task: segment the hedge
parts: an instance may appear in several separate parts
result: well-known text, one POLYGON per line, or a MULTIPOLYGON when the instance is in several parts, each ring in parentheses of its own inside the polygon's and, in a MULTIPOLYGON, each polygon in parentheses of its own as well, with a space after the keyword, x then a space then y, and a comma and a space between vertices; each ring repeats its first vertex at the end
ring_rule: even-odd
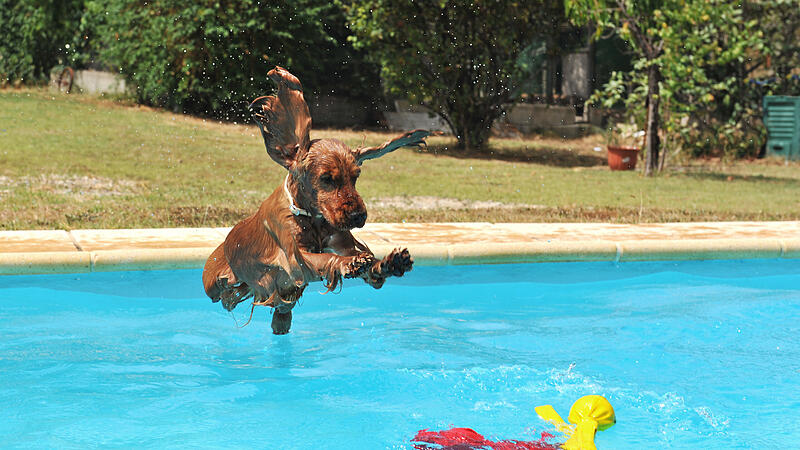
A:
POLYGON ((0 76, 0 85, 41 82, 46 79, 52 67, 66 60, 70 48, 83 11, 83 0, 0 0, 0 76))
POLYGON ((244 105, 255 97, 271 91, 273 87, 266 78, 267 71, 278 64, 298 74, 310 94, 336 94, 367 99, 379 91, 378 72, 348 43, 344 17, 338 7, 325 0, 199 0, 190 2, 175 0, 0 0, 0 28, 5 38, 0 43, 0 75, 8 82, 34 82, 46 79, 51 69, 59 63, 77 68, 102 68, 120 73, 136 88, 134 94, 140 103, 235 120, 246 112, 244 105))

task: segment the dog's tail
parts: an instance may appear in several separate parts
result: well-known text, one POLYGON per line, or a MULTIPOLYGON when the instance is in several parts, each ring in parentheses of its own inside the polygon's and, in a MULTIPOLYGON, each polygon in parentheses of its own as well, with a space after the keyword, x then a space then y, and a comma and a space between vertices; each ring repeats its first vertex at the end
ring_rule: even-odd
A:
POLYGON ((252 293, 250 288, 246 283, 238 281, 230 267, 224 253, 224 244, 222 242, 208 258, 204 267, 202 278, 206 294, 215 302, 221 301, 226 310, 231 311, 239 303, 251 297, 252 293))

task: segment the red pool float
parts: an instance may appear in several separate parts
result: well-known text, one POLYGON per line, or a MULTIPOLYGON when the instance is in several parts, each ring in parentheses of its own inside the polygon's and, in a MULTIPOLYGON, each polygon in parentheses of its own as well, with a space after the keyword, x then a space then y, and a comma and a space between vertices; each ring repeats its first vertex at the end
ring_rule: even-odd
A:
POLYGON ((545 440, 554 437, 547 433, 543 433, 539 441, 524 441, 510 440, 494 441, 488 440, 475 431, 469 428, 452 428, 447 430, 439 431, 420 430, 412 440, 415 449, 422 450, 438 449, 449 450, 489 449, 498 450, 548 450, 559 449, 560 445, 548 444, 545 440), (438 447, 432 447, 427 444, 434 444, 438 447))

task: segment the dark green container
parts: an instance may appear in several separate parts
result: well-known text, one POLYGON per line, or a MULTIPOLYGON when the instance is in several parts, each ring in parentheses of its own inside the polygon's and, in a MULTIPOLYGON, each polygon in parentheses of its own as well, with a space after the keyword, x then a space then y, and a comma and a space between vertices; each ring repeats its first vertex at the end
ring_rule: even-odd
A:
POLYGON ((767 156, 779 156, 791 160, 800 159, 800 97, 788 96, 765 96, 763 101, 764 113, 764 123, 768 131, 767 150, 767 156))

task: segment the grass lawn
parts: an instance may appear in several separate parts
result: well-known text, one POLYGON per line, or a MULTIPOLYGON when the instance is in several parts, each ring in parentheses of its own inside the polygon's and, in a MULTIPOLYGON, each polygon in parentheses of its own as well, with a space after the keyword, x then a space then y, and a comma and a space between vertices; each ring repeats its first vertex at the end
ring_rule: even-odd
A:
MULTIPOLYGON (((0 229, 46 229, 220 226, 231 225, 252 212, 282 182, 285 171, 268 158, 255 125, 227 124, 84 96, 65 96, 41 90, 0 90, 0 229)), ((800 220, 800 165, 774 161, 738 162, 724 166, 717 162, 694 162, 653 178, 644 178, 637 172, 610 172, 605 165, 605 153, 592 150, 602 144, 600 136, 573 140, 537 138, 492 140, 489 154, 464 155, 449 149, 456 142, 450 137, 431 138, 428 150, 403 149, 365 164, 358 188, 368 204, 371 221, 488 221, 492 222, 557 221, 647 222, 741 220, 800 220)), ((336 137, 353 146, 381 143, 396 133, 331 130, 314 130, 311 138, 336 137)))

